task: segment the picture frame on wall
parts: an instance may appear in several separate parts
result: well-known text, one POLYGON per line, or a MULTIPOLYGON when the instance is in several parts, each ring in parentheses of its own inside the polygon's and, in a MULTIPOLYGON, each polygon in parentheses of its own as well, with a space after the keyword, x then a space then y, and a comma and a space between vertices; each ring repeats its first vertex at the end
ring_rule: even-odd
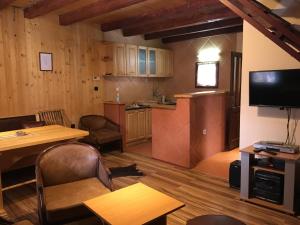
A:
POLYGON ((44 52, 40 52, 39 54, 40 70, 41 71, 53 71, 53 54, 51 53, 44 52))

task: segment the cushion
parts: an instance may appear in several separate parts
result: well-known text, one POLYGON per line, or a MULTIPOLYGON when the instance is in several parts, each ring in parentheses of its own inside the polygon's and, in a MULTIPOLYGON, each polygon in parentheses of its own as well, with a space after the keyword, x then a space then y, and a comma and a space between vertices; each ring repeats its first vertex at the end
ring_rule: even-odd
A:
POLYGON ((82 180, 53 186, 45 187, 44 190, 44 195, 47 214, 47 221, 53 225, 59 221, 67 221, 71 219, 82 218, 93 215, 83 204, 84 200, 85 201, 110 192, 99 180, 98 178, 90 178, 82 180))
POLYGON ((103 128, 105 129, 100 129, 96 131, 93 132, 93 133, 96 137, 97 138, 97 142, 100 144, 108 143, 109 142, 116 141, 121 139, 121 135, 120 132, 111 130, 109 129, 107 129, 103 128))

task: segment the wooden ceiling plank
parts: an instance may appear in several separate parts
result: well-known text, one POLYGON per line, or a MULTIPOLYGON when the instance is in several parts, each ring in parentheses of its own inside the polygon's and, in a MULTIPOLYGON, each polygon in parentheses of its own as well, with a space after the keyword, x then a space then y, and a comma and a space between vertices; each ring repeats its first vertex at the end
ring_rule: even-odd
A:
POLYGON ((175 36, 191 33, 195 33, 195 32, 212 30, 237 25, 242 25, 243 21, 240 17, 234 17, 236 18, 231 18, 212 22, 195 25, 168 30, 151 33, 145 34, 144 39, 145 37, 145 40, 157 39, 166 37, 175 36))
POLYGON ((141 21, 149 21, 154 20, 163 16, 163 17, 167 17, 168 15, 172 15, 180 13, 183 11, 191 10, 194 11, 203 7, 210 5, 221 5, 219 1, 220 0, 186 0, 188 1, 180 5, 175 7, 173 7, 166 9, 162 9, 145 13, 141 15, 129 17, 108 22, 101 24, 101 29, 104 33, 105 32, 132 26, 141 23, 141 21))
POLYGON ((0 3, 0 10, 5 8, 9 6, 10 4, 14 2, 14 0, 1 0, 0 3))
POLYGON ((24 11, 24 17, 27 18, 32 19, 46 14, 63 7, 67 5, 75 2, 79 0, 44 0, 39 2, 38 2, 30 7, 26 8, 24 11))
POLYGON ((206 8, 202 7, 200 10, 194 7, 191 9, 186 9, 180 12, 174 13, 167 15, 162 15, 159 17, 153 18, 150 20, 143 21, 134 26, 123 29, 123 36, 130 36, 149 33, 150 32, 155 32, 187 25, 195 23, 202 23, 207 22, 211 20, 217 20, 227 18, 236 17, 236 15, 230 10, 221 6, 222 7, 206 8))
POLYGON ((249 15, 242 10, 242 6, 240 5, 236 5, 236 2, 233 2, 229 0, 220 0, 220 2, 221 2, 249 23, 254 27, 268 38, 271 40, 288 53, 293 57, 299 61, 300 61, 300 53, 294 49, 294 48, 287 44, 271 32, 265 27, 258 22, 250 15, 249 15))
POLYGON ((199 32, 188 34, 176 36, 164 38, 162 40, 163 43, 170 43, 188 40, 192 39, 205 37, 224 34, 231 33, 243 32, 243 25, 236 25, 234 26, 217 29, 206 31, 199 32))
POLYGON ((293 28, 288 22, 284 20, 280 17, 274 16, 275 14, 272 13, 270 9, 261 4, 259 4, 256 1, 250 2, 247 0, 239 0, 241 3, 253 12, 253 14, 257 15, 262 18, 274 27, 276 27, 279 32, 288 37, 292 42, 296 44, 298 49, 300 49, 300 36, 298 31, 294 30, 293 29, 293 28))
POLYGON ((110 1, 104 0, 100 0, 96 2, 88 5, 82 8, 64 14, 59 16, 59 19, 60 25, 68 25, 81 21, 107 13, 136 4, 146 1, 147 0, 108 0, 110 1))

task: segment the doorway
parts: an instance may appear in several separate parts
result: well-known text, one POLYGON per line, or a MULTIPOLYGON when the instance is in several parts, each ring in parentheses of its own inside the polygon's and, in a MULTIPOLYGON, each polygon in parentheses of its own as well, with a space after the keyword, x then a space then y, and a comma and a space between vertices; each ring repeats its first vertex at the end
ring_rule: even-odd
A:
POLYGON ((231 67, 230 86, 229 101, 227 117, 227 139, 226 144, 227 150, 231 150, 235 148, 239 147, 240 124, 240 111, 241 91, 241 87, 242 65, 242 53, 238 52, 232 52, 231 55, 231 67))

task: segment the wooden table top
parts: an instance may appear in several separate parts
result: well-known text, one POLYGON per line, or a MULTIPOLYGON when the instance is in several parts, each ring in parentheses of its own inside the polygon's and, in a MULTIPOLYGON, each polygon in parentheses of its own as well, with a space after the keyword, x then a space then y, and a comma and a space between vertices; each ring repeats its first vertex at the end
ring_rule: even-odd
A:
POLYGON ((139 225, 144 224, 154 219, 172 212, 184 206, 184 203, 181 202, 158 191, 147 186, 141 183, 138 183, 122 189, 106 194, 84 202, 84 204, 98 216, 105 220, 107 222, 113 225, 139 225))
POLYGON ((69 128, 58 125, 49 125, 51 126, 46 126, 26 129, 9 131, 5 132, 0 132, 0 153, 2 152, 30 146, 42 144, 70 139, 83 137, 88 135, 89 133, 85 131, 77 129, 69 128), (23 131, 28 135, 21 136, 17 136, 16 131, 23 131))
POLYGON ((255 153, 254 150, 255 148, 253 146, 249 146, 249 147, 244 148, 239 151, 251 154, 259 155, 269 157, 285 160, 289 160, 296 161, 300 159, 300 153, 293 154, 277 152, 276 156, 263 151, 258 153, 255 153))

